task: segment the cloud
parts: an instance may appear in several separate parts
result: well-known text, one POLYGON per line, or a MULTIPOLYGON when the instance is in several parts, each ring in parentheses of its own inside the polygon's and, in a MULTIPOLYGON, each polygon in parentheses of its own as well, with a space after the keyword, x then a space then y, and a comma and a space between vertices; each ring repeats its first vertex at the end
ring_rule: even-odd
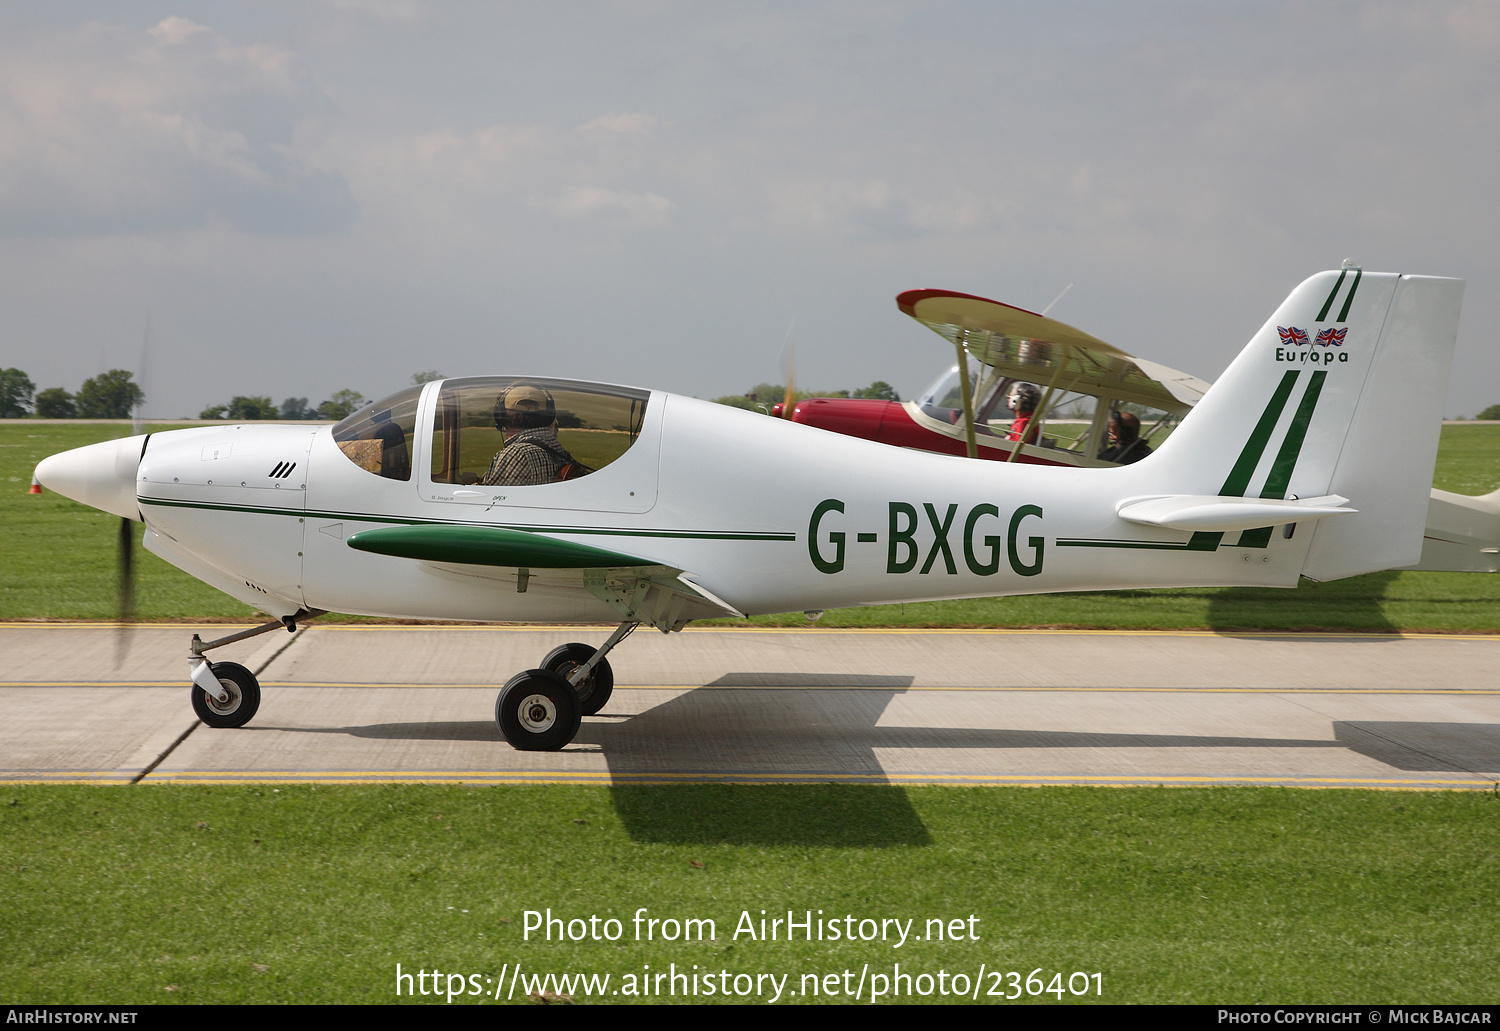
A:
POLYGON ((403 26, 422 25, 442 20, 429 4, 416 0, 324 0, 326 5, 336 11, 372 20, 379 23, 403 26))
POLYGON ((303 136, 333 109, 292 52, 276 46, 236 44, 208 27, 172 16, 141 34, 94 23, 62 36, 12 40, 0 53, 0 231, 9 235, 69 236, 161 232, 218 221, 254 233, 320 233, 347 227, 358 213, 343 177, 317 166, 306 157, 303 136))
POLYGON ((554 234, 558 220, 582 226, 631 229, 669 225, 680 204, 670 198, 682 185, 660 144, 643 141, 643 130, 657 123, 653 115, 609 114, 572 130, 541 122, 496 123, 464 132, 449 128, 415 134, 340 139, 334 148, 372 213, 399 214, 398 222, 452 247, 465 240, 492 250, 498 238, 515 244, 523 233, 554 234))
POLYGON ((614 226, 627 228, 666 225, 676 205, 672 201, 652 193, 642 193, 596 187, 574 187, 557 196, 533 200, 534 205, 570 220, 602 220, 614 226))
POLYGON ((657 125, 657 118, 650 114, 627 112, 620 112, 603 115, 579 126, 581 131, 600 130, 618 133, 633 133, 647 130, 657 125))

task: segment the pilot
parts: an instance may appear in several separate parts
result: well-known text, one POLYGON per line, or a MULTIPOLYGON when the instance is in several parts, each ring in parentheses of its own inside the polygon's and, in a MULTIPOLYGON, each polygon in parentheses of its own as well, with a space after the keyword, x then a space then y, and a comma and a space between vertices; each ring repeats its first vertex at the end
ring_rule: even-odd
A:
POLYGON ((481 482, 485 485, 531 485, 548 483, 581 475, 582 468, 556 438, 557 420, 554 400, 548 391, 536 384, 521 383, 510 386, 498 399, 494 411, 495 424, 507 438, 504 446, 496 455, 481 482))
POLYGON ((1108 425, 1109 446, 1099 452, 1099 459, 1120 464, 1133 464, 1151 453, 1152 449, 1140 436, 1140 422, 1137 416, 1129 412, 1116 412, 1111 415, 1108 425))
POLYGON ((1017 415, 1006 439, 1013 441, 1021 441, 1035 445, 1041 424, 1032 425, 1033 417, 1041 396, 1040 389, 1032 383, 1019 382, 1013 385, 1006 402, 1008 407, 1017 415))

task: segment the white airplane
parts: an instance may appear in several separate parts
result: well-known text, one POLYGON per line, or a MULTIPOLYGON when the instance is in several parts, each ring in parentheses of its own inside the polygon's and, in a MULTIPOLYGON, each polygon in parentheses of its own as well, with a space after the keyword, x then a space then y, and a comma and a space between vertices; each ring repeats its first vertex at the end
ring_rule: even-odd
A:
POLYGON ((253 717, 261 692, 248 669, 204 658, 209 649, 331 611, 441 620, 619 623, 600 648, 570 643, 507 682, 496 701, 497 724, 515 748, 554 751, 572 740, 583 716, 600 711, 614 684, 606 654, 640 623, 668 633, 697 618, 949 598, 1164 586, 1287 586, 1409 565, 1418 559, 1463 288, 1462 280, 1333 271, 1312 276, 1296 289, 1156 452, 1132 466, 1085 468, 985 462, 898 448, 658 391, 558 379, 515 377, 454 378, 407 389, 328 427, 237 425, 176 430, 96 444, 44 459, 36 473, 48 489, 145 525, 150 551, 279 621, 213 642, 193 641, 189 659, 194 709, 208 726, 239 727, 253 717), (1338 346, 1294 346, 1285 341, 1331 330, 1338 346))

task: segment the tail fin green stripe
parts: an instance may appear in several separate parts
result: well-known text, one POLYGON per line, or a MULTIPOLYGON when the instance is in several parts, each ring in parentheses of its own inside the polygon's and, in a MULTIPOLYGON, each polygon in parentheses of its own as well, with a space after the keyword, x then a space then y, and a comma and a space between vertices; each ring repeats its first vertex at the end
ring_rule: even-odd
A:
POLYGON ((1362 270, 1357 271, 1349 292, 1342 307, 1337 322, 1346 322, 1348 314, 1362 275, 1362 270))
MULTIPOLYGON (((1222 496, 1242 496, 1266 447, 1300 373, 1296 371, 1287 371, 1278 385, 1219 493, 1222 496)), ((1197 531, 1192 534, 1186 549, 1192 551, 1215 551, 1224 537, 1224 532, 1197 531)))
POLYGON ((1262 498, 1284 498, 1288 486, 1306 436, 1307 430, 1327 375, 1327 371, 1317 371, 1312 374, 1309 385, 1301 401, 1261 493, 1262 498))
POLYGON ((1286 371, 1220 491, 1221 496, 1243 496, 1250 479, 1266 447, 1300 373, 1296 371, 1286 371))
MULTIPOLYGON (((1313 373, 1260 495, 1263 498, 1284 498, 1303 445, 1307 430, 1327 375, 1326 370, 1313 373)), ((1261 548, 1267 547, 1273 527, 1263 527, 1244 531, 1237 544, 1244 547, 1261 548)))
POLYGON ((1318 315, 1315 321, 1321 322, 1325 320, 1328 313, 1347 274, 1347 270, 1341 270, 1334 286, 1318 315))

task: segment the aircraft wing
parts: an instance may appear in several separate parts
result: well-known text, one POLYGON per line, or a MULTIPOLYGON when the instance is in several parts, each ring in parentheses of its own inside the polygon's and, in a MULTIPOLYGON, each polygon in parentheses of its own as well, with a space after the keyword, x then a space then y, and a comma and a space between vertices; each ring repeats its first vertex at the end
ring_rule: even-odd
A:
POLYGON ((1055 382, 1060 389, 1095 394, 1106 392, 1114 397, 1168 411, 1182 412, 1193 405, 1209 387, 1208 382, 1155 363, 1143 361, 1076 328, 1031 311, 976 296, 941 290, 912 290, 897 296, 899 309, 1004 376, 1045 384, 1055 382))
POLYGON ((745 614, 690 580, 689 573, 654 561, 525 530, 474 524, 426 524, 382 527, 358 532, 347 538, 347 545, 357 550, 420 561, 448 575, 487 578, 510 585, 523 594, 534 585, 539 588, 586 591, 608 606, 622 620, 648 623, 666 632, 692 619, 734 616, 743 618, 745 614))
POLYGON ((1187 405, 1196 405, 1211 386, 1210 382, 1190 374, 1178 371, 1157 363, 1135 357, 1130 359, 1143 374, 1158 381, 1177 399, 1187 405))

